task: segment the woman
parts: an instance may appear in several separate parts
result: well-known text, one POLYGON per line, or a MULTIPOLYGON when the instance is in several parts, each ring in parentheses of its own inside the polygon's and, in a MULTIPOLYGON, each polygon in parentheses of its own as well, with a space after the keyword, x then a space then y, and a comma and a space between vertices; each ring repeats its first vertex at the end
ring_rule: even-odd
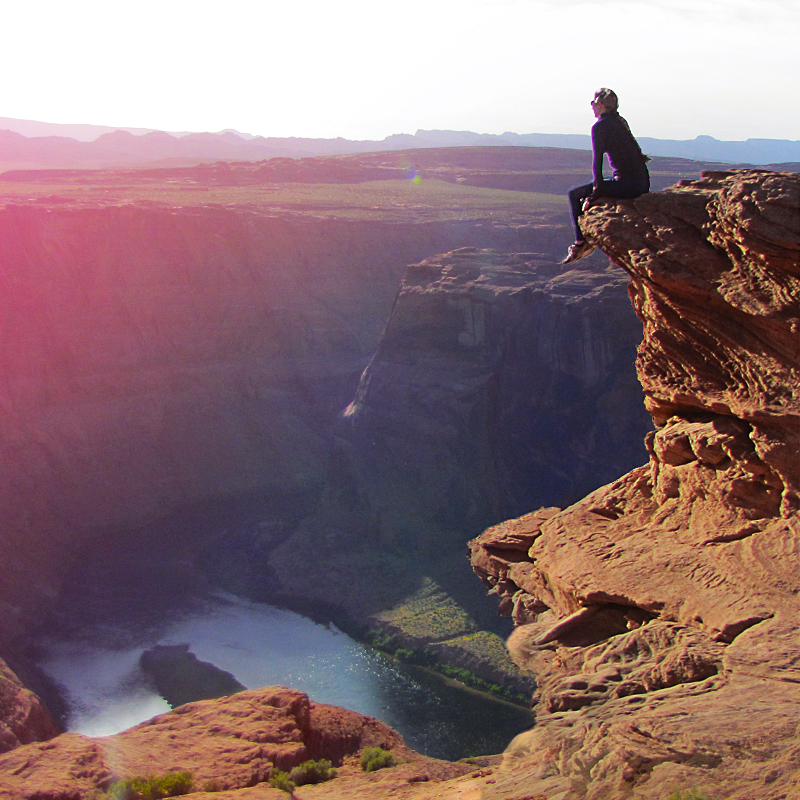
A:
POLYGON ((591 104, 597 121, 592 128, 593 164, 593 183, 577 187, 568 193, 577 240, 570 247, 563 264, 571 264, 592 252, 594 247, 584 239, 579 222, 580 217, 599 197, 634 198, 649 191, 649 174, 646 164, 649 158, 643 154, 626 121, 618 112, 618 98, 612 90, 603 87, 596 92, 591 104), (603 157, 607 154, 614 173, 610 180, 603 177, 603 157))

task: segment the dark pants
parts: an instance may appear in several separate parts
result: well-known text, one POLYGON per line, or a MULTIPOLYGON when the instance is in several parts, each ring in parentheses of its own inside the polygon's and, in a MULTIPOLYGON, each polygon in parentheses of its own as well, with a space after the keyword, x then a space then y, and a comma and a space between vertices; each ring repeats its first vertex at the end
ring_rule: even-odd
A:
MULTIPOLYGON (((635 198, 649 191, 649 179, 636 179, 614 178, 603 181, 597 193, 597 197, 628 198, 635 198)), ((568 194, 576 236, 576 241, 583 241, 584 237, 579 224, 579 219, 583 212, 582 205, 584 200, 592 194, 594 185, 590 183, 572 189, 568 194)))

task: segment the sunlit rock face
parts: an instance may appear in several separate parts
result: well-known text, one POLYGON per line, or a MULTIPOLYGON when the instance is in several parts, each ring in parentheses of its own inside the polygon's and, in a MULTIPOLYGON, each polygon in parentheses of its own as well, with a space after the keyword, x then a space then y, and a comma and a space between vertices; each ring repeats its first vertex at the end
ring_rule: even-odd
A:
POLYGON ((797 511, 800 471, 800 181, 795 175, 754 171, 707 174, 704 179, 630 201, 602 204, 589 212, 583 225, 588 237, 631 275, 631 302, 645 329, 637 367, 656 429, 647 438, 650 462, 566 509, 547 508, 490 529, 471 544, 473 567, 519 625, 508 645, 516 661, 535 669, 539 680, 537 729, 515 741, 508 753, 509 768, 529 790, 565 790, 565 798, 661 797, 680 789, 704 787, 721 797, 793 798, 800 789, 796 737, 800 722, 800 518, 797 511))

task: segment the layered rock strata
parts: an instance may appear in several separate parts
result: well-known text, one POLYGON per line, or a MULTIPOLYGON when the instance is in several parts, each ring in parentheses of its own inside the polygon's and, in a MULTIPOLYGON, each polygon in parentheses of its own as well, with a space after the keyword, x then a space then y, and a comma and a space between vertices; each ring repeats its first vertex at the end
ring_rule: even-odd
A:
POLYGON ((640 462, 646 453, 641 442, 649 424, 631 366, 641 329, 629 309, 626 274, 600 256, 567 270, 548 253, 505 253, 490 249, 462 248, 408 267, 380 343, 336 429, 331 469, 318 507, 267 558, 271 586, 285 597, 301 595, 395 637, 400 648, 426 649, 492 683, 527 692, 531 678, 519 674, 504 656, 500 639, 478 629, 495 629, 494 608, 484 602, 463 558, 464 542, 488 525, 550 498, 567 503, 640 462), (298 557, 313 550, 315 556, 298 569, 298 557))
POLYGON ((510 747, 505 791, 518 784, 532 791, 561 791, 564 798, 653 798, 691 787, 704 787, 725 798, 783 798, 800 796, 800 646, 800 518, 798 511, 800 424, 800 181, 795 175, 753 171, 708 174, 667 191, 591 209, 583 225, 589 239, 631 275, 630 298, 645 331, 636 366, 656 428, 647 437, 650 462, 566 509, 548 508, 490 529, 471 544, 473 567, 519 626, 508 644, 516 661, 535 670, 539 682, 537 727, 510 747))

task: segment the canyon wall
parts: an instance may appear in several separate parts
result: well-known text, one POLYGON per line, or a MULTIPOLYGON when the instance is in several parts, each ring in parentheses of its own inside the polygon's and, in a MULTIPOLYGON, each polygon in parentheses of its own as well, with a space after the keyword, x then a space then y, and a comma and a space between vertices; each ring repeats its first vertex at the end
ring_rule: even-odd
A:
MULTIPOLYGON (((263 211, 245 207, 172 208, 145 204, 110 204, 104 207, 62 207, 46 203, 6 206, 0 210, 0 502, 4 555, 0 576, 0 632, 5 640, 36 623, 58 594, 62 578, 87 541, 100 559, 126 544, 119 532, 132 530, 196 502, 248 496, 269 497, 280 513, 304 507, 318 492, 328 473, 331 421, 352 398, 359 376, 376 346, 406 264, 437 252, 475 243, 507 249, 554 248, 560 230, 510 227, 485 221, 382 223, 263 211)), ((174 547, 197 548, 190 531, 174 547)))
POLYGON ((58 734, 57 726, 39 698, 25 687, 4 661, 0 658, 0 753, 11 750, 22 744, 49 739, 58 734))
POLYGON ((602 203, 588 213, 584 226, 588 238, 631 274, 631 302, 645 329, 636 366, 657 429, 648 436, 649 462, 564 510, 546 508, 492 528, 471 544, 473 567, 519 625, 508 644, 515 661, 536 671, 538 682, 537 726, 509 746, 505 778, 483 796, 488 800, 526 792, 579 800, 665 797, 676 791, 701 788, 720 798, 797 798, 800 784, 797 732, 800 728, 800 673, 798 669, 800 520, 797 507, 800 482, 800 180, 796 175, 733 170, 630 201, 602 203))
POLYGON ((419 574, 430 576, 468 606, 469 569, 463 557, 465 540, 491 523, 542 503, 567 503, 640 462, 646 453, 642 442, 651 425, 631 366, 642 327, 629 308, 626 273, 601 258, 585 260, 579 268, 566 270, 546 253, 509 253, 465 248, 409 266, 379 345, 335 431, 332 466, 319 506, 268 558, 274 579, 288 594, 301 588, 303 596, 330 602, 359 618, 412 591, 419 574), (297 570, 298 558, 312 547, 316 558, 297 570))

